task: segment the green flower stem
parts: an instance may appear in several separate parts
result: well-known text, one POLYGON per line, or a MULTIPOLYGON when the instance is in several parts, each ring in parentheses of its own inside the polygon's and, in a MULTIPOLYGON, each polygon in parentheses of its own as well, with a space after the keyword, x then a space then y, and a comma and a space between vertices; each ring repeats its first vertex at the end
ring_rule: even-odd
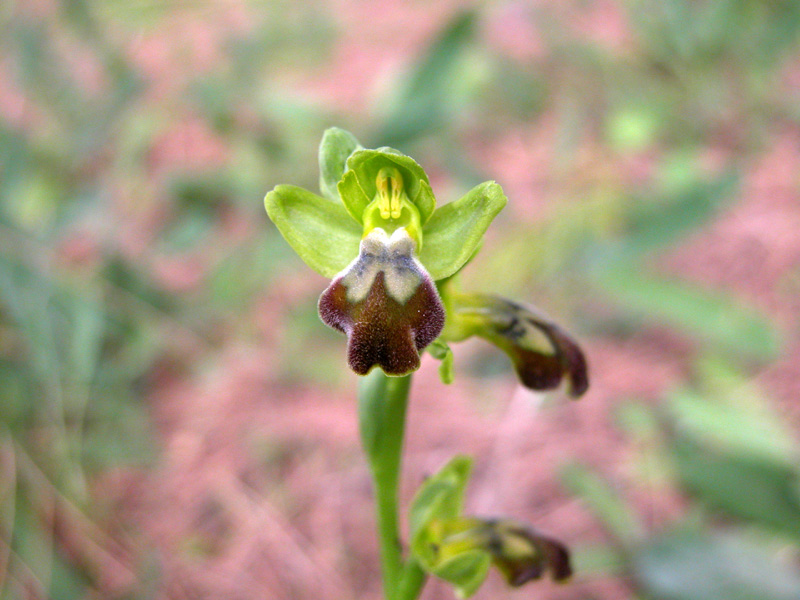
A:
POLYGON ((361 380, 359 386, 359 412, 362 443, 371 468, 376 499, 376 515, 379 536, 385 599, 390 600, 412 600, 418 596, 424 582, 419 566, 414 561, 404 564, 398 524, 398 491, 406 410, 412 375, 401 377, 389 377, 377 368, 361 380))

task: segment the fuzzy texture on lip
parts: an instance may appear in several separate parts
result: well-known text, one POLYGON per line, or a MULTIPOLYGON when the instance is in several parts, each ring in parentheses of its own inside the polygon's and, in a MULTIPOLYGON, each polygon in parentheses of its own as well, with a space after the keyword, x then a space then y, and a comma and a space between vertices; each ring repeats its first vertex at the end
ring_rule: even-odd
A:
POLYGON ((348 335, 348 364, 358 375, 366 375, 376 364, 388 375, 406 375, 420 366, 420 353, 443 331, 445 311, 434 284, 413 253, 414 243, 401 228, 389 238, 383 230, 376 229, 362 241, 359 255, 329 286, 321 295, 318 306, 321 319, 329 326, 348 335))

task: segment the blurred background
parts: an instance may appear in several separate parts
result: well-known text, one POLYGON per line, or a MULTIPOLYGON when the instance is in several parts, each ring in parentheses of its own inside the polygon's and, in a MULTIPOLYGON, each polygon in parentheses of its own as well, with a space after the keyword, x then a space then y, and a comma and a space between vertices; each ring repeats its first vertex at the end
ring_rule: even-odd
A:
MULTIPOLYGON (((457 451, 477 456, 468 512, 522 519, 570 544, 578 575, 565 587, 542 581, 512 593, 494 574, 475 598, 734 600, 800 599, 800 340, 800 4, 793 0, 609 0, 458 2, 178 0, 13 0, 0 4, 0 597, 4 599, 378 599, 380 588, 369 476, 358 446, 353 376, 345 368, 345 340, 318 320, 315 301, 327 283, 300 262, 265 216, 262 196, 279 182, 318 190, 317 145, 326 126, 351 129, 367 147, 391 145, 415 157, 427 170, 440 203, 452 200, 481 180, 497 179, 511 199, 463 277, 463 287, 536 304, 579 339, 588 354, 592 387, 578 403, 556 393, 541 397, 518 388, 506 356, 477 341, 456 346, 456 382, 445 387, 429 356, 416 378, 410 411, 403 499, 457 451)), ((447 586, 430 581, 424 598, 449 598, 447 586)))

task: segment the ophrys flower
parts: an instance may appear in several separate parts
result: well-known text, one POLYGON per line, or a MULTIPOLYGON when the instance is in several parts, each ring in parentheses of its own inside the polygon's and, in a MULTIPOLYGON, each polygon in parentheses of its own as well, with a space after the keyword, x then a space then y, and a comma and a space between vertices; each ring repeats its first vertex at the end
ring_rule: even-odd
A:
POLYGON ((458 200, 438 208, 426 173, 414 160, 391 148, 363 149, 352 135, 339 129, 329 129, 320 145, 321 197, 297 186, 280 185, 266 195, 265 204, 268 214, 288 242, 310 267, 333 281, 320 298, 319 308, 323 321, 348 335, 348 362, 354 371, 363 375, 378 364, 388 375, 404 375, 420 367, 419 353, 438 336, 444 325, 445 311, 434 282, 453 276, 474 255, 488 226, 508 200, 495 182, 483 182, 458 200))

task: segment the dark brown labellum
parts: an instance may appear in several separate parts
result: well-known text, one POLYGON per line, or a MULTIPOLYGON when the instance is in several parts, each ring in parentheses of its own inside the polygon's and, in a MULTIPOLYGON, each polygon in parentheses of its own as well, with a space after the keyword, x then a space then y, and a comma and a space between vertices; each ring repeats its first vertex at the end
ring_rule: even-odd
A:
POLYGON ((400 229, 390 238, 381 230, 376 230, 362 242, 360 255, 345 271, 334 280, 321 296, 318 305, 321 318, 328 325, 348 335, 348 364, 358 375, 366 375, 376 364, 388 375, 405 375, 419 368, 421 351, 439 335, 444 325, 445 312, 435 286, 425 270, 413 255, 414 242, 400 229))

